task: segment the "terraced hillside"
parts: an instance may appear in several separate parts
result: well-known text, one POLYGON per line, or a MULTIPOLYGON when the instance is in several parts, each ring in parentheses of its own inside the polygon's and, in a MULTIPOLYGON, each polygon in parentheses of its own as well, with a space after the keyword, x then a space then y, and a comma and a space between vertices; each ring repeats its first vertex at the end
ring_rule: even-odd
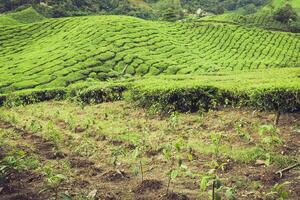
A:
POLYGON ((41 22, 15 26, 1 26, 0 37, 1 44, 0 53, 0 93, 31 88, 63 87, 75 82, 89 78, 104 80, 110 77, 118 77, 124 75, 139 75, 178 74, 201 74, 209 72, 240 70, 251 70, 284 67, 300 67, 300 38, 298 34, 266 31, 266 30, 219 23, 182 23, 152 22, 131 17, 119 16, 90 16, 84 17, 49 19, 41 22))

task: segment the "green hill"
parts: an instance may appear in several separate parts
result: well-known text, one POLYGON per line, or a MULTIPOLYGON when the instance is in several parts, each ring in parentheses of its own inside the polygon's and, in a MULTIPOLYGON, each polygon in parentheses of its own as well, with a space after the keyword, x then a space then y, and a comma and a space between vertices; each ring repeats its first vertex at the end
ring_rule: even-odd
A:
POLYGON ((28 8, 20 11, 15 12, 11 12, 6 14, 0 14, 0 26, 13 25, 18 25, 37 22, 44 20, 45 18, 44 16, 40 14, 35 10, 31 7, 28 8))
POLYGON ((46 20, 42 22, 14 27, 7 26, 1 27, 0 37, 2 42, 0 52, 0 73, 5 75, 0 78, 0 92, 19 90, 27 88, 41 88, 66 86, 79 80, 84 80, 89 77, 102 80, 108 77, 118 77, 123 74, 134 75, 185 74, 199 74, 209 72, 240 70, 250 70, 281 67, 299 67, 300 63, 299 58, 300 39, 298 34, 273 32, 255 28, 248 28, 232 25, 216 23, 179 23, 153 22, 131 17, 119 16, 91 16, 89 17, 81 17, 54 19, 46 20))
POLYGON ((171 110, 193 110, 203 104, 203 97, 210 99, 205 107, 212 107, 212 104, 235 104, 240 101, 242 105, 253 106, 264 109, 277 109, 283 105, 285 110, 291 111, 299 109, 300 87, 299 71, 300 61, 300 34, 283 32, 274 32, 252 27, 247 27, 225 23, 201 22, 166 22, 148 21, 132 17, 120 16, 87 16, 44 20, 40 22, 14 26, 1 26, 0 37, 1 44, 0 53, 0 93, 10 96, 0 95, 0 105, 11 96, 10 92, 19 91, 17 96, 21 95, 21 101, 32 102, 63 97, 71 90, 70 96, 78 96, 84 102, 99 102, 122 98, 122 91, 127 90, 131 99, 143 106, 159 105, 163 108, 171 110), (113 79, 114 81, 102 82, 113 79))
POLYGON ((277 21, 273 19, 272 13, 268 10, 263 10, 256 13, 247 15, 242 15, 235 12, 231 12, 220 15, 214 15, 205 17, 200 19, 200 21, 210 21, 226 23, 230 23, 238 25, 249 26, 254 27, 258 27, 271 30, 280 31, 290 31, 291 27, 288 24, 277 21))
POLYGON ((291 5, 293 9, 297 12, 298 16, 300 16, 300 3, 296 0, 288 0, 290 1, 282 0, 274 0, 259 8, 256 12, 249 14, 245 14, 245 10, 241 9, 234 11, 225 12, 224 14, 214 15, 210 15, 199 19, 199 21, 207 21, 225 23, 229 23, 239 25, 254 27, 258 27, 263 28, 269 30, 286 31, 299 32, 300 18, 291 24, 286 23, 278 21, 274 19, 274 13, 279 9, 285 6, 287 3, 291 5))

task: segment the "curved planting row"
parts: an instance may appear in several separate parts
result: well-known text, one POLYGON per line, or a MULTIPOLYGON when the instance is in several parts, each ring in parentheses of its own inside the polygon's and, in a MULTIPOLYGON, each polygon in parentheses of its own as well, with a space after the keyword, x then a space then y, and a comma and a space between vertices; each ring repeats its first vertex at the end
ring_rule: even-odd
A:
POLYGON ((53 19, 21 26, 2 26, 0 33, 1 46, 0 51, 0 93, 26 89, 33 89, 64 87, 82 80, 105 80, 125 76, 139 76, 165 74, 200 74, 219 71, 236 71, 254 69, 264 69, 280 67, 299 67, 300 35, 289 33, 272 32, 254 28, 247 28, 239 26, 214 23, 183 23, 150 22, 131 17, 119 16, 91 16, 89 17, 80 17, 53 19))

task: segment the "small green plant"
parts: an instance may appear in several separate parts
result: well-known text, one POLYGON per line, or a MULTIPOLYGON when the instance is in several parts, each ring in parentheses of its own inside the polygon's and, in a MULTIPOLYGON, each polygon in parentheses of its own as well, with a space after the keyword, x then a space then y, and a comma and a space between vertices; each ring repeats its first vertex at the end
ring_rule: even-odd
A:
POLYGON ((124 156, 126 155, 126 151, 121 147, 117 147, 119 148, 115 148, 111 150, 111 161, 113 166, 115 170, 117 169, 118 161, 118 160, 120 156, 124 156))
POLYGON ((266 194, 267 199, 269 199, 284 200, 288 199, 288 193, 287 186, 291 183, 286 181, 287 182, 284 182, 280 184, 278 183, 273 186, 271 190, 271 191, 266 194))
POLYGON ((67 123, 70 130, 75 130, 77 121, 74 115, 70 114, 69 114, 66 120, 66 124, 67 123))
POLYGON ((226 199, 231 200, 235 200, 236 198, 236 191, 234 187, 228 187, 224 186, 220 178, 212 173, 211 172, 202 176, 201 177, 199 186, 200 188, 200 192, 204 192, 204 191, 208 190, 207 192, 211 199, 214 200, 221 200, 222 198, 222 194, 225 195, 226 199))
POLYGON ((280 138, 279 136, 278 129, 273 125, 264 125, 259 127, 259 132, 258 130, 259 136, 260 136, 262 141, 261 141, 263 145, 267 145, 265 146, 269 148, 271 147, 276 146, 283 144, 283 142, 280 138))
POLYGON ((210 134, 210 138, 213 146, 213 151, 214 159, 217 160, 219 159, 220 147, 221 143, 222 135, 221 133, 216 133, 214 132, 210 134))
POLYGON ((207 191, 209 192, 208 193, 211 197, 211 199, 216 200, 214 199, 219 200, 221 199, 221 195, 220 190, 221 192, 221 186, 222 184, 218 176, 211 174, 206 174, 201 177, 200 185, 200 191, 202 192, 206 191, 211 185, 211 189, 207 191))
POLYGON ((79 144, 76 145, 75 152, 79 153, 81 155, 88 157, 92 156, 97 150, 97 144, 94 140, 90 139, 87 135, 84 135, 80 140, 79 144))
MULTIPOLYGON (((52 165, 45 165, 42 170, 43 173, 46 177, 46 188, 39 192, 49 191, 53 192, 53 198, 54 200, 58 200, 60 189, 61 187, 64 182, 68 181, 68 177, 61 173, 55 173, 54 168, 52 165)), ((62 196, 65 196, 63 193, 62 196)))
POLYGON ((172 128, 174 129, 178 126, 179 120, 179 113, 177 112, 172 112, 169 118, 169 122, 172 128))
POLYGON ((179 139, 174 145, 168 144, 164 147, 163 152, 163 156, 165 160, 169 163, 169 169, 167 173, 168 178, 168 182, 166 191, 166 195, 168 195, 171 182, 172 181, 173 181, 179 176, 181 172, 186 172, 186 174, 191 174, 188 169, 186 165, 183 164, 183 160, 181 156, 181 151, 183 150, 184 146, 184 141, 181 139, 179 139))
POLYGON ((143 158, 144 153, 144 149, 145 148, 137 146, 139 147, 136 147, 134 151, 133 152, 132 156, 134 160, 133 168, 134 174, 138 175, 139 173, 141 176, 141 182, 143 182, 144 178, 144 166, 145 162, 143 158))
POLYGON ((42 130, 42 127, 40 123, 36 120, 32 120, 30 123, 29 128, 30 131, 34 133, 36 133, 42 130))
POLYGON ((244 124, 242 120, 237 121, 234 125, 234 128, 238 135, 242 138, 243 138, 248 141, 252 141, 253 140, 251 136, 247 131, 243 129, 244 124))
MULTIPOLYGON (((3 183, 7 181, 7 176, 8 178, 10 174, 14 174, 18 177, 21 173, 27 170, 34 169, 35 169, 39 166, 39 162, 36 157, 26 155, 25 151, 16 149, 12 151, 5 157, 3 159, 0 163, 0 181, 3 183)), ((18 178, 18 186, 20 189, 21 185, 21 178, 18 178)))
POLYGON ((58 148, 59 146, 63 140, 63 136, 59 131, 54 128, 54 122, 51 120, 50 119, 46 125, 46 133, 43 135, 45 139, 53 143, 58 150, 58 148))

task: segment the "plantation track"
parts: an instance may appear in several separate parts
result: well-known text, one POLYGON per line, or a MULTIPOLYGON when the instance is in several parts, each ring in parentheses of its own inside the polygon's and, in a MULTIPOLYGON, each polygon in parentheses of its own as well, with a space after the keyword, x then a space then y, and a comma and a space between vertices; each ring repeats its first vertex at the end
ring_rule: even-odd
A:
POLYGON ((88 17, 81 17, 50 19, 41 22, 15 26, 0 26, 0 76, 0 93, 31 88, 38 88, 63 87, 75 82, 89 78, 97 78, 118 77, 123 74, 138 75, 179 74, 200 74, 213 71, 251 70, 282 67, 298 67, 300 63, 300 38, 298 34, 266 31, 266 30, 219 23, 206 22, 200 23, 182 23, 153 22, 131 17, 119 16, 90 16, 88 17))

